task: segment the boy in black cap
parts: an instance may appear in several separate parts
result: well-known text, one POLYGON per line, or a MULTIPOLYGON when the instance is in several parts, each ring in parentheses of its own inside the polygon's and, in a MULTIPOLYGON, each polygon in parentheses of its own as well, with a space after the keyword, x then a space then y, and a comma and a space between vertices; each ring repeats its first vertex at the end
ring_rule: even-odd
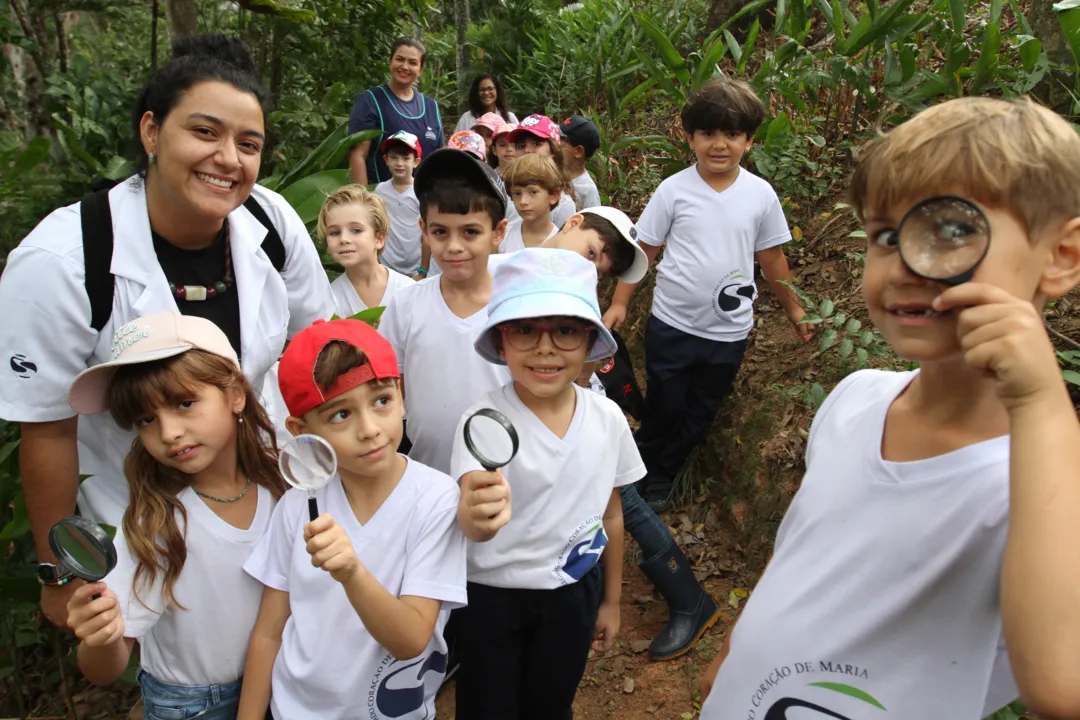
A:
POLYGON ((564 161, 564 171, 576 193, 578 210, 600 206, 601 201, 596 183, 586 169, 586 162, 599 149, 601 142, 598 128, 590 119, 574 114, 562 122, 560 129, 564 140, 560 145, 564 161))

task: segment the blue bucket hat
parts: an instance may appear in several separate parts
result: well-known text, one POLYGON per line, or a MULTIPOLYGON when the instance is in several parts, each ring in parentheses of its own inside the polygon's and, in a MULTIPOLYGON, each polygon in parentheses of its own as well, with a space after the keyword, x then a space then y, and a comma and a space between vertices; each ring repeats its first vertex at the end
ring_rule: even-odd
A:
POLYGON ((542 248, 529 248, 512 254, 495 269, 487 323, 474 344, 476 351, 490 363, 505 365, 493 341, 491 330, 507 321, 555 316, 575 317, 591 323, 597 329, 597 336, 587 360, 593 361, 612 356, 618 351, 615 339, 602 322, 596 292, 598 279, 595 266, 579 254, 569 250, 542 248))

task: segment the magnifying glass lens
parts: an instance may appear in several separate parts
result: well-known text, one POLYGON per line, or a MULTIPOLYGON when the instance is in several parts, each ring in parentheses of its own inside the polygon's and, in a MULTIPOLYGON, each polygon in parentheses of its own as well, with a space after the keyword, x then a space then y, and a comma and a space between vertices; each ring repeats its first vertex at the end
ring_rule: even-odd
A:
POLYGON ((915 206, 904 218, 898 230, 899 251, 904 261, 913 272, 925 278, 947 282, 964 277, 975 269, 987 252, 990 236, 988 220, 977 206, 960 198, 940 197, 930 199, 915 206))
POLYGON ((464 428, 464 437, 467 448, 486 470, 491 471, 506 465, 514 458, 518 449, 518 438, 516 430, 508 418, 492 408, 482 408, 469 417, 464 428))

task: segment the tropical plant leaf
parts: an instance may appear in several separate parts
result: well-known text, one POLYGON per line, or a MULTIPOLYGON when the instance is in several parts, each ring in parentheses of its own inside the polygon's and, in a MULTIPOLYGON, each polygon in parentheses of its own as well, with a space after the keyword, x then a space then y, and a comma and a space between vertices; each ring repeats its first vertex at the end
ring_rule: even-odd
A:
POLYGON ((285 199, 296 211, 305 225, 310 226, 317 220, 318 214, 327 196, 349 182, 349 169, 340 169, 321 172, 300 179, 281 190, 281 194, 285 199))
POLYGON ((377 129, 371 129, 358 132, 343 138, 333 150, 326 159, 322 168, 318 168, 318 170, 328 170, 339 169, 346 163, 351 150, 354 146, 366 141, 376 139, 381 135, 381 131, 377 129))
POLYGON ((787 145, 792 135, 792 128, 790 120, 786 114, 780 114, 773 119, 769 124, 766 135, 765 146, 766 153, 774 154, 787 145))
POLYGON ((685 86, 689 86, 692 82, 685 60, 667 36, 666 32, 649 17, 643 13, 635 13, 638 26, 644 31, 660 54, 671 73, 685 86))
POLYGON ((756 19, 752 25, 742 49, 742 56, 737 62, 736 72, 740 74, 745 73, 746 67, 758 39, 761 27, 759 19, 756 19))
POLYGON ((12 173, 14 177, 18 177, 28 172, 38 166, 49 154, 51 146, 51 141, 45 137, 38 136, 33 138, 28 142, 26 147, 16 159, 12 167, 12 173))
POLYGON ((342 125, 325 138, 318 146, 295 166, 283 175, 277 186, 278 192, 282 192, 299 179, 325 169, 321 166, 327 158, 338 146, 347 135, 347 125, 342 125))
POLYGON ((819 304, 820 315, 824 318, 831 318, 835 309, 835 304, 833 300, 829 298, 824 298, 819 304))

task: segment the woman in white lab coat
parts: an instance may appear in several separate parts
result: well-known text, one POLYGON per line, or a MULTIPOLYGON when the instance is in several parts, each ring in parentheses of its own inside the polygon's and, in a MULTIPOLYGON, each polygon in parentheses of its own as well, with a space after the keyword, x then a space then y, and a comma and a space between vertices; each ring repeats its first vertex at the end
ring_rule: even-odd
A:
POLYGON ((38 553, 43 609, 52 622, 64 624, 66 600, 77 583, 66 584, 47 543, 49 526, 75 509, 77 493, 82 514, 118 526, 128 499, 122 464, 134 435, 122 432, 107 414, 77 418, 66 400, 70 383, 81 370, 109 359, 113 342, 124 338, 126 324, 140 316, 170 310, 209 318, 224 330, 239 355, 244 372, 257 389, 280 355, 288 337, 334 311, 331 292, 317 252, 299 216, 280 195, 256 185, 265 135, 262 96, 248 50, 238 41, 221 36, 200 36, 179 41, 169 62, 153 75, 137 100, 133 118, 140 149, 140 172, 108 192, 113 242, 111 257, 112 303, 99 333, 92 327, 80 203, 59 209, 47 216, 8 257, 0 283, 0 347, 7 356, 0 368, 0 417, 21 423, 20 462, 27 509, 38 553), (252 197, 280 238, 277 269, 263 245, 268 229, 243 203, 252 197), (79 474, 92 476, 79 486, 79 474))

